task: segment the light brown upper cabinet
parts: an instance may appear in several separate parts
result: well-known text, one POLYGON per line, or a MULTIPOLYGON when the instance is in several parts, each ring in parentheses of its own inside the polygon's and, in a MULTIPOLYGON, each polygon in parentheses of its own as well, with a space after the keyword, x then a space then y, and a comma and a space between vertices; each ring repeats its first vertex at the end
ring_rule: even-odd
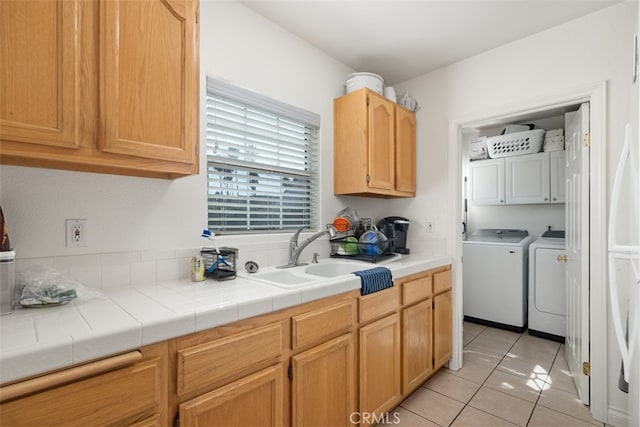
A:
POLYGON ((80 126, 79 119, 82 94, 79 90, 81 56, 79 40, 75 36, 80 22, 79 0, 71 1, 0 1, 0 135, 2 139, 55 147, 78 148, 80 126))
POLYGON ((27 0, 19 2, 0 1, 0 118, 0 163, 9 164, 163 178, 171 178, 198 173, 199 47, 198 0, 91 1, 81 0, 27 0))
POLYGON ((353 195, 377 197, 415 197, 415 185, 416 181, 415 168, 415 114, 376 93, 365 88, 334 99, 334 194, 339 195, 353 195))

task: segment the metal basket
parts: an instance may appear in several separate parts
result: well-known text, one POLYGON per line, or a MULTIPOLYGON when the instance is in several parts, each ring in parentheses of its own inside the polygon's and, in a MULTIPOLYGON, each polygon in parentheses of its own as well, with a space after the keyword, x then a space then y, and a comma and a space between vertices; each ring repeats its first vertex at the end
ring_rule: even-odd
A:
POLYGON ((227 280, 234 279, 236 275, 236 265, 238 250, 239 249, 227 247, 220 247, 219 253, 213 248, 203 247, 200 253, 205 261, 205 273, 207 277, 211 277, 220 280, 227 280))
POLYGON ((488 153, 491 158, 498 158, 530 154, 540 152, 542 147, 545 131, 541 129, 536 129, 528 131, 501 135, 487 138, 486 142, 488 153))
POLYGON ((349 239, 350 236, 330 240, 331 248, 331 257, 345 258, 361 260, 369 262, 376 262, 394 255, 390 249, 394 247, 393 242, 394 239, 388 239, 383 242, 379 241, 374 243, 363 243, 349 239))

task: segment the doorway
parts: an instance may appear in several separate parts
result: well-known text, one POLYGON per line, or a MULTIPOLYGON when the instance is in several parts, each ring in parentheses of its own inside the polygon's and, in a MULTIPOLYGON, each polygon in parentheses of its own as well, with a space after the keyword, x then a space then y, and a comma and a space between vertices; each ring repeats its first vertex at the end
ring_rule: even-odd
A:
POLYGON ((450 365, 450 369, 459 369, 462 364, 463 295, 461 259, 462 253, 463 192, 462 167, 463 150, 467 148, 463 143, 465 139, 464 130, 475 127, 497 125, 519 118, 534 117, 546 111, 558 111, 587 102, 590 106, 590 130, 589 189, 589 199, 582 202, 580 209, 589 210, 590 222, 582 225, 591 247, 587 265, 590 300, 587 301, 589 322, 593 325, 606 325, 602 327, 593 328, 587 333, 590 346, 587 362, 591 364, 591 376, 589 380, 591 387, 591 412, 595 419, 606 420, 606 339, 607 335, 606 302, 606 185, 605 177, 606 157, 605 137, 606 83, 602 83, 534 101, 520 103, 510 107, 501 108, 474 117, 452 120, 449 125, 449 180, 453 190, 449 192, 450 209, 455 212, 454 223, 450 225, 450 234, 454 243, 450 253, 454 261, 454 312, 454 340, 453 357, 450 365))

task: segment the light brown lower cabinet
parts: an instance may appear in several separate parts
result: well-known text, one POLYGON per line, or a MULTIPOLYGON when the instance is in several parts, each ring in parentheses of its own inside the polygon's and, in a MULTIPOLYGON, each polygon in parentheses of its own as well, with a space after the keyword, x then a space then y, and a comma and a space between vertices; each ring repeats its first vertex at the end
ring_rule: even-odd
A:
POLYGON ((400 384, 400 350, 401 346, 400 335, 400 318, 398 313, 394 313, 359 329, 360 346, 359 359, 360 369, 360 414, 381 414, 391 409, 399 400, 401 395, 400 384))
POLYGON ((419 386, 434 372, 433 357, 433 338, 434 334, 433 327, 433 298, 428 299, 402 310, 403 334, 402 347, 403 353, 403 394, 407 394, 411 392, 419 386))
POLYGON ((434 318, 434 368, 437 369, 445 364, 452 357, 452 292, 449 291, 434 297, 434 308, 433 312, 434 318))
POLYGON ((240 427, 245 426, 282 426, 284 413, 284 369, 282 363, 260 371, 181 404, 179 408, 180 426, 197 426, 201 427, 216 426, 240 427))
POLYGON ((407 395, 413 391, 432 375, 450 359, 452 354, 452 309, 451 272, 450 268, 435 271, 431 274, 419 273, 403 281, 402 337, 403 395, 407 395))
POLYGON ((292 425, 301 426, 343 426, 352 425, 350 421, 351 415, 356 411, 355 374, 355 354, 353 337, 350 332, 292 357, 292 391, 291 395, 292 425))
POLYGON ((157 344, 120 356, 116 356, 12 385, 2 387, 2 398, 9 397, 17 389, 18 393, 25 392, 26 396, 3 402, 0 408, 0 426, 55 426, 166 425, 168 420, 167 413, 168 374, 167 361, 167 342, 157 344))

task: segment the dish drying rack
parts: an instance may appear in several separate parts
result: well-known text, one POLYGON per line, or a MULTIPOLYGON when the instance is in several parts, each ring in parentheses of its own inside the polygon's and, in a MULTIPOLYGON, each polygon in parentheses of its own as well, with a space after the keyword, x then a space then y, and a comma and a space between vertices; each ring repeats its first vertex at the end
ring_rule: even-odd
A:
POLYGON ((359 236, 356 237, 356 231, 360 226, 361 223, 365 231, 373 230, 371 218, 360 218, 360 223, 353 226, 345 232, 337 232, 336 237, 330 239, 330 244, 331 248, 330 257, 335 258, 341 258, 365 261, 374 263, 395 256, 393 252, 395 238, 388 238, 385 242, 366 243, 358 241, 359 236))
POLYGON ((236 248, 224 247, 220 247, 218 253, 215 248, 203 247, 200 253, 205 262, 205 275, 216 279, 217 280, 228 280, 236 278, 236 266, 238 251, 236 248), (213 270, 209 271, 214 264, 215 266, 213 270))

